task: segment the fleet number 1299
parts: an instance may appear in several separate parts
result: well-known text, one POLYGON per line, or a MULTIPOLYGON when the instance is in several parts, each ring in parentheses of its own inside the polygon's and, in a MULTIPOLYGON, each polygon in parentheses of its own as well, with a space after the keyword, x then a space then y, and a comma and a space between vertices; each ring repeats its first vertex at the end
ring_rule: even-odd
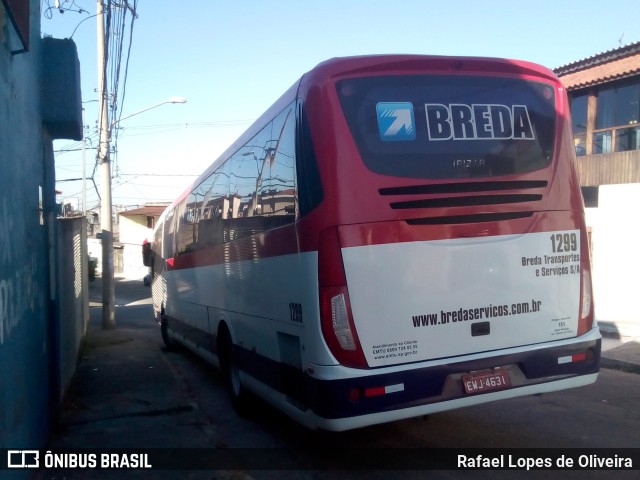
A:
POLYGON ((550 236, 552 245, 552 249, 553 253, 564 253, 573 252, 577 251, 578 247, 577 243, 577 237, 576 233, 566 233, 562 234, 558 233, 550 236))

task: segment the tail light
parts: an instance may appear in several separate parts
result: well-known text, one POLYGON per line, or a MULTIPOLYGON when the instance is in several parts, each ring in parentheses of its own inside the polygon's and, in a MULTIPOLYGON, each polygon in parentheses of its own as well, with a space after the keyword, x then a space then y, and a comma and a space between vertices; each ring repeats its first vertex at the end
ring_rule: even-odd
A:
POLYGON ((358 368, 367 368, 368 366, 358 338, 353 319, 339 241, 336 227, 323 230, 320 239, 318 263, 321 325, 324 338, 331 352, 342 365, 358 368))
POLYGON ((581 335, 592 329, 594 321, 592 299, 592 287, 590 271, 587 266, 583 266, 582 273, 581 303, 580 308, 580 315, 578 327, 578 335, 581 335))
POLYGON ((346 304, 346 298, 344 293, 339 294, 331 297, 331 306, 332 326, 335 334, 342 349, 349 351, 356 349, 354 338, 349 322, 349 316, 346 304))
POLYGON ((590 270, 589 249, 587 237, 584 233, 581 251, 581 291, 580 314, 578 326, 578 335, 581 335, 587 332, 593 327, 594 321, 592 294, 592 286, 590 270))

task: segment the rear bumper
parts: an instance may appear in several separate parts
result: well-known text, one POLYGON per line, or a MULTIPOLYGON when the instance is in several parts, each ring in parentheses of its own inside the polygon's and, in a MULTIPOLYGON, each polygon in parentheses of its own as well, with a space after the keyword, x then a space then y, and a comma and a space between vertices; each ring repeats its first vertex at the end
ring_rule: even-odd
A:
POLYGON ((595 329, 570 343, 540 345, 525 351, 509 351, 499 355, 465 360, 453 363, 412 367, 405 365, 399 367, 369 370, 364 377, 361 370, 346 378, 335 378, 328 369, 335 368, 346 374, 344 367, 321 367, 313 370, 314 376, 306 375, 306 404, 314 414, 319 427, 331 430, 341 430, 483 403, 495 400, 564 389, 594 383, 599 369, 601 346, 599 330, 595 329), (511 386, 506 389, 484 393, 466 394, 462 381, 462 375, 475 371, 493 369, 497 367, 506 368, 509 372, 511 386))

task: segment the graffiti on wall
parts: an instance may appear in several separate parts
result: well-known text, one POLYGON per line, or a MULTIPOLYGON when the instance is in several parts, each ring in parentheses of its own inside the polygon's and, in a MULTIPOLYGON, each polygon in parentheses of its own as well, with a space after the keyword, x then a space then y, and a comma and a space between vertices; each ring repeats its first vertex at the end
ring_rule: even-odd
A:
POLYGON ((11 333, 22 321, 26 314, 34 312, 42 306, 42 293, 41 288, 37 280, 37 266, 35 254, 32 253, 30 260, 27 264, 17 270, 13 277, 4 278, 0 279, 0 346, 10 337, 11 333))
POLYGON ((13 248, 11 233, 14 231, 12 218, 8 211, 7 205, 5 200, 0 211, 0 223, 3 227, 0 232, 0 345, 4 344, 9 338, 14 330, 24 319, 27 314, 34 312, 42 307, 43 299, 43 291, 38 279, 37 259, 35 253, 31 253, 29 259, 12 273, 12 264, 16 253, 13 248))
POLYGON ((14 230, 14 225, 13 218, 9 211, 6 199, 3 199, 2 207, 0 210, 0 225, 3 225, 0 229, 0 266, 5 266, 10 263, 12 252, 12 233, 14 230))

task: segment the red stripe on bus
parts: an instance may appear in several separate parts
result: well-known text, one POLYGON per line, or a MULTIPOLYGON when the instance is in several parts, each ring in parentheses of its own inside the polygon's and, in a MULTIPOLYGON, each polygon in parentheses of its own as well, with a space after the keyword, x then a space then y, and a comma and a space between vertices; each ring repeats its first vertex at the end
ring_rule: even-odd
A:
POLYGON ((234 241, 202 248, 194 251, 177 254, 174 258, 172 269, 184 269, 231 263, 240 261, 255 260, 298 253, 299 251, 295 224, 253 235, 240 238, 234 241))
MULTIPOLYGON (((459 238, 492 237, 504 235, 563 230, 575 227, 575 221, 572 217, 572 212, 554 212, 537 212, 528 218, 512 220, 508 222, 493 222, 470 224, 436 225, 410 225, 401 220, 353 225, 343 225, 338 228, 341 248, 421 241, 430 241, 459 238)), ((308 244, 306 249, 300 238, 295 223, 287 226, 234 240, 226 243, 203 248, 192 252, 177 254, 173 260, 172 269, 182 269, 224 264, 241 261, 256 260, 317 250, 317 246, 308 244)))

